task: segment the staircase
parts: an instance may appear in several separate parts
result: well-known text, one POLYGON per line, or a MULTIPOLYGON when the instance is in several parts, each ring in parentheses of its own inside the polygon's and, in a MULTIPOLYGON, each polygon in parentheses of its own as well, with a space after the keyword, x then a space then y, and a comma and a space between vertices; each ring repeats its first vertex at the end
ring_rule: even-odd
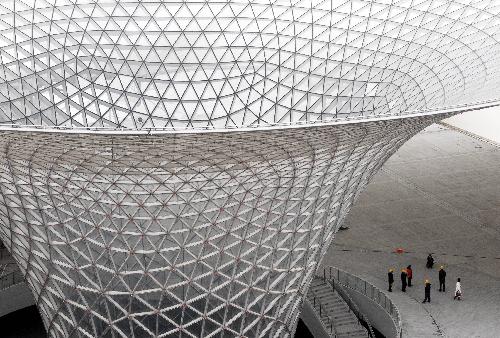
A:
POLYGON ((4 264, 13 261, 12 257, 7 249, 0 240, 0 264, 4 264))
POLYGON ((369 337, 368 332, 364 326, 359 323, 358 319, 337 291, 333 291, 331 285, 327 283, 318 277, 314 277, 309 291, 307 297, 310 303, 314 305, 314 309, 326 328, 333 327, 333 331, 330 336, 338 338, 364 338, 369 337), (319 309, 321 305, 321 312, 319 309))

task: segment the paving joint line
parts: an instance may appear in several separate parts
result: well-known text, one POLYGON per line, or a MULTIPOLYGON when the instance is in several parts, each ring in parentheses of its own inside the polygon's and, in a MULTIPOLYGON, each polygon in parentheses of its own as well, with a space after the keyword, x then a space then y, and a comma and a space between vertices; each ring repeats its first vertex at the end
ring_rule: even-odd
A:
POLYGON ((409 294, 407 294, 409 298, 413 300, 419 304, 429 316, 432 322, 436 329, 435 335, 442 337, 446 337, 444 331, 438 323, 435 318, 426 306, 422 305, 422 304, 418 299, 413 296, 409 294))
MULTIPOLYGON (((384 253, 400 255, 409 254, 428 254, 429 252, 421 252, 417 251, 405 250, 402 252, 391 251, 376 249, 359 248, 355 249, 343 248, 344 249, 337 248, 333 248, 334 251, 352 252, 369 253, 384 253)), ((500 257, 483 256, 467 255, 463 255, 439 252, 430 252, 431 253, 436 255, 445 256, 450 256, 464 258, 485 259, 489 259, 500 260, 500 257)), ((335 244, 335 246, 343 246, 340 244, 335 244)))

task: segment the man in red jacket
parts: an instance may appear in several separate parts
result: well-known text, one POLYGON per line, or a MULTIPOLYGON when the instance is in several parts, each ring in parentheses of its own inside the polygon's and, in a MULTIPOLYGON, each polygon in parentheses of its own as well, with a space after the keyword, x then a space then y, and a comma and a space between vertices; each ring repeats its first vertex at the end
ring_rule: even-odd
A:
POLYGON ((408 287, 410 287, 413 285, 411 284, 412 278, 412 270, 411 265, 408 265, 406 270, 407 272, 408 287))

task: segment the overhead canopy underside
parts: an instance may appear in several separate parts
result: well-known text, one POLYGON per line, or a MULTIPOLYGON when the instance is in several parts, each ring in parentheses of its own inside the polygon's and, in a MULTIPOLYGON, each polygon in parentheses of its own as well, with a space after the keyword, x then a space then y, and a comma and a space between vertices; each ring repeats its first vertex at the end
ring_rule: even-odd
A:
POLYGON ((320 1, 314 0, 292 1, 126 1, 104 0, 50 1, 18 0, 0 3, 0 124, 6 125, 129 130, 164 129, 169 130, 228 129, 350 120, 354 118, 392 116, 468 104, 497 100, 500 77, 500 5, 490 1, 381 1, 320 1))

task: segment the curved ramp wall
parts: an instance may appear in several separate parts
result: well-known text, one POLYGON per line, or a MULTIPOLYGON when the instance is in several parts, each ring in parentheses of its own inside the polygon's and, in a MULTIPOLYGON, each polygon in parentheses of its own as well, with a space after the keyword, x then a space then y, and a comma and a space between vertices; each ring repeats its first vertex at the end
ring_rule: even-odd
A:
POLYGON ((381 290, 368 282, 360 278, 345 271, 332 267, 323 267, 317 274, 318 277, 331 284, 336 290, 341 289, 342 293, 347 293, 348 297, 354 302, 361 313, 369 320, 370 324, 386 337, 393 337, 395 338, 402 337, 402 321, 400 312, 389 297, 381 290))

